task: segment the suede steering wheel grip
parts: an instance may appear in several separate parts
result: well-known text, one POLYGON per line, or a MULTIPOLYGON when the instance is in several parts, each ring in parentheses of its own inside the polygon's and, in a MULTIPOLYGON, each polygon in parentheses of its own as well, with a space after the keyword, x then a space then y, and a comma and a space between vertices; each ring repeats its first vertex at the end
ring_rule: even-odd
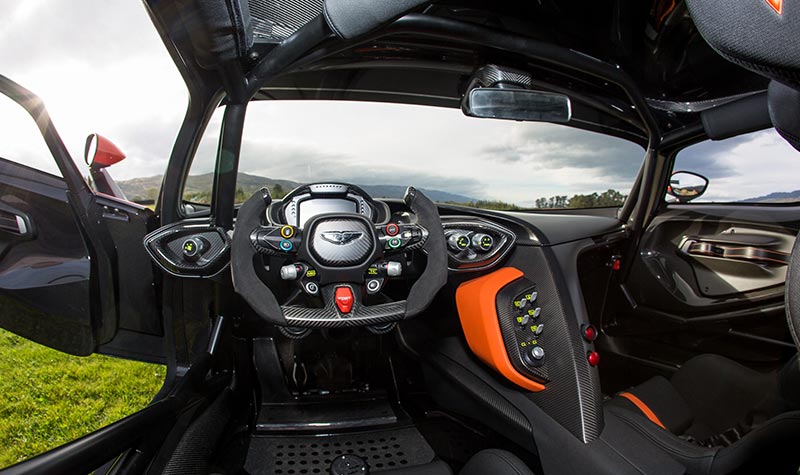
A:
POLYGON ((424 272, 411 288, 407 300, 405 319, 416 316, 427 308, 441 288, 446 284, 448 275, 448 268, 447 264, 448 256, 442 223, 435 203, 422 193, 413 187, 408 187, 403 200, 416 216, 419 224, 428 230, 429 236, 422 249, 427 255, 427 262, 424 272))
POLYGON ((265 216, 267 208, 271 202, 271 197, 267 188, 263 188, 251 196, 240 208, 237 215, 236 226, 232 242, 231 255, 231 271, 234 289, 260 317, 271 323, 284 326, 287 324, 280 306, 274 294, 261 280, 255 270, 254 260, 257 256, 257 252, 250 243, 250 231, 262 225, 262 220, 265 216))

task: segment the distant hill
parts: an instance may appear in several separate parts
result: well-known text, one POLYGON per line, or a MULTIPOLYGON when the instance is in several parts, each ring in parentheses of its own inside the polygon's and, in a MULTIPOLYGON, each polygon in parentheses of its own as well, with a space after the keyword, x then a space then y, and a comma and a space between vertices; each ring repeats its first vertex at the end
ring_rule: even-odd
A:
MULTIPOLYGON (((138 201, 155 198, 161 186, 162 175, 148 177, 136 178, 117 182, 128 199, 138 201)), ((300 183, 289 180, 277 180, 265 177, 243 173, 238 173, 237 185, 247 197, 265 185, 271 189, 278 185, 287 192, 297 187, 300 183)), ((213 180, 213 172, 199 175, 189 175, 185 189, 185 195, 207 196, 212 188, 213 180)), ((374 198, 402 198, 407 186, 397 185, 358 185, 374 198)), ((475 201, 477 199, 438 190, 422 189, 424 193, 434 201, 464 203, 475 201)))
POLYGON ((779 203, 800 201, 800 190, 796 190, 791 192, 775 192, 759 197, 742 200, 742 202, 749 203, 779 203))

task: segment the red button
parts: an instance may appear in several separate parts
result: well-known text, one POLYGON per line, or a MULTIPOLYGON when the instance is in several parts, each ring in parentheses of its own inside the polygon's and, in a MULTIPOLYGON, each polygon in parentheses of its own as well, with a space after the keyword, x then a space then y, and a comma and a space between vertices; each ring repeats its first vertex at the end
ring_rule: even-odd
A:
POLYGON ((385 226, 385 233, 389 236, 394 236, 398 234, 399 232, 399 227, 396 223, 391 223, 385 226))
POLYGON ((600 356, 598 352, 593 351, 588 353, 587 357, 588 363, 593 367, 597 367, 595 366, 599 365, 600 360, 600 356))
POLYGON ((354 301, 354 297, 351 289, 348 287, 341 286, 343 287, 337 287, 335 291, 335 301, 338 308, 341 313, 347 313, 351 312, 353 305, 354 301))
POLYGON ((584 325, 583 328, 583 338, 590 342, 594 341, 597 337, 598 336, 598 332, 596 328, 592 325, 584 325))

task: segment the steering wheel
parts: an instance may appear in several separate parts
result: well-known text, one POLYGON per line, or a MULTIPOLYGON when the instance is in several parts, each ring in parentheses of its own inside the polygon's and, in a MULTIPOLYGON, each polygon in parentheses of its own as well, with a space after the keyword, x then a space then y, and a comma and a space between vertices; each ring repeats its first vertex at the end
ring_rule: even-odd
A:
POLYGON ((291 226, 266 223, 266 212, 272 200, 266 187, 259 190, 240 207, 237 217, 231 252, 231 270, 235 290, 261 318, 270 323, 283 326, 331 328, 389 324, 417 315, 428 307, 447 279, 447 252, 443 229, 436 205, 420 191, 409 186, 403 200, 417 218, 416 223, 408 224, 393 223, 377 225, 362 215, 345 213, 327 213, 314 216, 301 229, 291 226), (373 305, 365 305, 365 296, 379 292, 385 278, 402 273, 402 264, 384 259, 410 250, 419 250, 428 255, 425 268, 410 290, 407 299, 373 305), (296 262, 267 272, 278 272, 284 280, 297 279, 306 294, 322 299, 322 307, 295 305, 280 305, 275 295, 258 275, 257 266, 264 268, 260 254, 286 256, 296 262))

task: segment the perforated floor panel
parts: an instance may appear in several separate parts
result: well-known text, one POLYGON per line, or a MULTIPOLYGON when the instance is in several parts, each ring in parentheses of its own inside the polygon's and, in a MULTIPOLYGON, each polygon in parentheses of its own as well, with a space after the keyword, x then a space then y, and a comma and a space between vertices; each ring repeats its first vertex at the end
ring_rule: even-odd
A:
POLYGON ((391 469, 419 465, 431 462, 434 457, 434 452, 419 432, 413 428, 371 431, 344 434, 313 436, 255 436, 251 438, 244 470, 251 475, 290 475, 327 474, 332 460, 339 455, 348 454, 357 455, 368 461, 372 473, 391 469))

